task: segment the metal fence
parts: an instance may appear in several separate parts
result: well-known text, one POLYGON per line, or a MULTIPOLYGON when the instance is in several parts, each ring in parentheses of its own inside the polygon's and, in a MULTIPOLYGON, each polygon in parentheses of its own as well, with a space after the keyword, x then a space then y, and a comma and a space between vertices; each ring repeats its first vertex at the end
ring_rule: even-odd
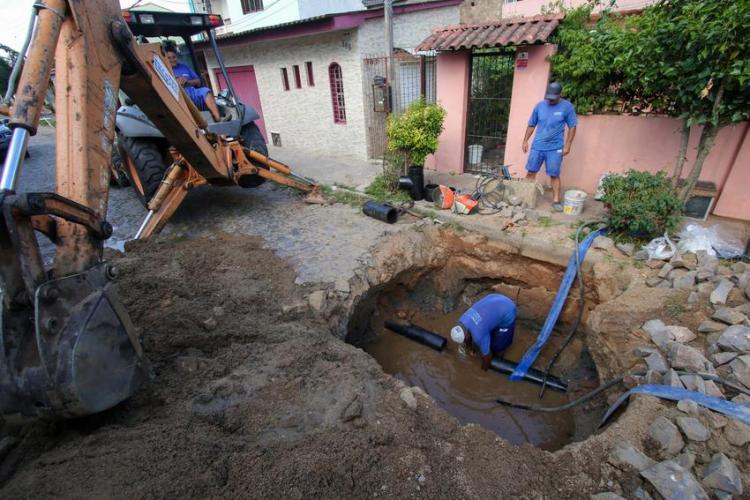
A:
POLYGON ((436 60, 435 53, 429 53, 414 55, 407 52, 398 52, 390 59, 384 55, 371 55, 363 58, 363 78, 368 148, 369 158, 381 158, 385 156, 387 143, 386 120, 389 113, 401 113, 413 102, 423 96, 428 102, 436 102, 436 60), (395 79, 390 86, 390 97, 388 93, 387 77, 389 64, 396 65, 394 73, 395 79))
POLYGON ((514 54, 513 50, 494 50, 488 51, 476 51, 472 54, 471 67, 470 98, 466 132, 465 171, 476 173, 485 173, 493 171, 502 165, 505 152, 514 70, 514 54))

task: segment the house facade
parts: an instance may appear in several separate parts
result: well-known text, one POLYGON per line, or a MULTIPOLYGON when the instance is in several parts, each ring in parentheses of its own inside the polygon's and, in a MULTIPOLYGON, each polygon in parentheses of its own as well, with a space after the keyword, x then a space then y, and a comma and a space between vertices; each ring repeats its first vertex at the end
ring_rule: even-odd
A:
MULTIPOLYGON (((382 2, 356 2, 359 9, 341 12, 337 9, 353 6, 351 2, 285 0, 279 3, 295 4, 297 18, 278 24, 245 30, 237 29, 240 24, 232 19, 227 32, 218 37, 223 57, 235 89, 243 100, 255 106, 262 115, 261 128, 268 142, 285 147, 304 149, 318 155, 348 156, 359 159, 376 158, 383 154, 386 110, 378 107, 379 86, 386 74, 386 64, 397 64, 396 82, 392 82, 393 108, 401 108, 420 95, 424 88, 433 88, 432 92, 426 91, 426 97, 434 99, 434 61, 427 67, 415 53, 415 47, 437 26, 458 23, 461 0, 404 0, 394 3, 394 44, 397 56, 390 62, 384 56, 384 17, 382 2), (313 13, 313 17, 300 17, 313 13), (319 10, 311 10, 314 4, 319 10)), ((212 85, 217 92, 226 86, 210 51, 206 49, 205 56, 212 85)), ((234 17, 240 1, 211 2, 234 17)))
MULTIPOLYGON (((548 0, 520 0, 501 4, 502 19, 438 27, 416 49, 436 51, 437 100, 448 110, 438 152, 428 161, 428 166, 446 172, 487 172, 505 163, 515 175, 523 175, 527 155, 520 149, 528 118, 535 104, 542 99, 551 74, 549 58, 557 48, 549 41, 562 17, 540 15, 548 0)), ((575 187, 593 193, 602 174, 608 172, 624 172, 630 169, 652 171, 671 170, 677 155, 680 137, 678 120, 661 116, 580 115, 574 146, 566 159, 562 177, 564 188, 575 187)), ((711 212, 715 215, 750 221, 750 198, 744 192, 750 183, 750 126, 745 122, 720 131, 702 171, 701 180, 714 184, 717 190, 711 212)), ((700 129, 693 127, 685 174, 695 156, 700 129)), ((481 15, 499 4, 474 0, 472 16, 481 15)), ((652 2, 620 0, 617 4, 620 10, 636 10, 652 2)), ((565 2, 580 5, 585 1, 565 2)))

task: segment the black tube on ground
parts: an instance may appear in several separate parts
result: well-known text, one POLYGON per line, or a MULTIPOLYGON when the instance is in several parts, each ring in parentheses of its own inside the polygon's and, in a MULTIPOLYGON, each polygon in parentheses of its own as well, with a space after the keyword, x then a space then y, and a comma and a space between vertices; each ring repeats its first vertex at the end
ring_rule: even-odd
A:
POLYGON ((363 206, 363 213, 378 220, 392 224, 396 222, 398 218, 398 212, 396 208, 387 204, 375 202, 376 201, 366 201, 363 206))
MULTIPOLYGON (((517 366, 517 363, 500 358, 493 358, 490 365, 490 368, 497 372, 510 375, 514 372, 517 366)), ((530 381, 541 385, 545 379, 545 374, 538 370, 530 368, 524 376, 524 380, 530 381)), ((566 392, 567 390, 567 384, 558 378, 553 376, 547 376, 546 381, 546 386, 559 391, 566 392)))
POLYGON ((427 184, 424 188, 424 200, 433 203, 434 201, 433 195, 434 191, 440 186, 437 184, 427 184))
POLYGON ((388 329, 396 333, 411 339, 438 351, 442 351, 447 343, 447 340, 443 337, 416 325, 408 324, 405 325, 391 321, 386 321, 384 326, 388 329))

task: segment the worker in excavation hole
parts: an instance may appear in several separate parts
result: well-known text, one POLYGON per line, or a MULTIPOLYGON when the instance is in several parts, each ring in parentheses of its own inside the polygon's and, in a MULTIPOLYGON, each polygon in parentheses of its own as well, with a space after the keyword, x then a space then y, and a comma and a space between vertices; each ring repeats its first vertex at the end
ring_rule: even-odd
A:
POLYGON ((503 352, 510 346, 513 340, 517 310, 515 303, 505 295, 494 293, 486 296, 472 305, 459 319, 458 325, 454 326, 451 331, 451 339, 458 344, 464 346, 473 352, 477 352, 481 357, 481 366, 484 371, 489 368, 493 356, 502 356, 503 352))

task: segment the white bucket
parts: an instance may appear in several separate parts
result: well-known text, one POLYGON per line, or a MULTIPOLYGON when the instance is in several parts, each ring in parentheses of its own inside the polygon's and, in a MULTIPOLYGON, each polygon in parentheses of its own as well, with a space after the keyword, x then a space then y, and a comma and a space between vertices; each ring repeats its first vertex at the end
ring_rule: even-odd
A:
POLYGON ((566 215, 579 215, 583 209, 584 202, 587 196, 585 192, 578 190, 569 190, 565 192, 563 210, 566 215))
POLYGON ((482 156, 483 152, 483 145, 468 145, 468 163, 471 165, 477 165, 481 163, 482 156))

